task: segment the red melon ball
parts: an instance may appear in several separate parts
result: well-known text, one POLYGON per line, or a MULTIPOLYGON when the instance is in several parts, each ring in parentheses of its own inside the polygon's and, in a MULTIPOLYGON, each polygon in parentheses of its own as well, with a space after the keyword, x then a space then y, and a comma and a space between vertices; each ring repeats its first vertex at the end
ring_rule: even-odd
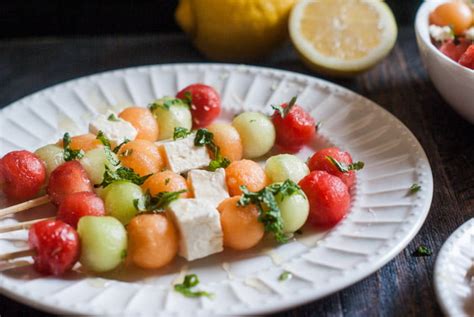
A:
POLYGON ((307 196, 310 204, 310 211, 308 221, 315 226, 322 227, 334 227, 338 222, 344 218, 350 208, 351 198, 347 187, 341 179, 324 171, 313 171, 299 182, 299 185, 307 196))
POLYGON ((0 183, 4 192, 8 199, 16 201, 20 201, 30 199, 36 196, 46 180, 46 169, 44 163, 34 154, 25 150, 13 151, 5 155, 0 162, 0 183))
POLYGON ((64 198, 68 195, 77 192, 92 192, 93 188, 92 184, 87 175, 86 171, 78 161, 68 161, 55 169, 50 176, 47 188, 47 192, 50 197, 52 202, 56 205, 59 205, 64 198))
POLYGON ((308 164, 310 171, 318 170, 325 171, 332 175, 339 177, 346 185, 349 188, 351 188, 355 181, 356 176, 353 170, 346 172, 342 172, 327 158, 328 156, 345 165, 353 164, 352 156, 347 152, 342 151, 336 147, 319 150, 309 159, 308 164))
POLYGON ((37 253, 33 256, 35 270, 42 274, 59 276, 63 274, 72 268, 79 258, 80 248, 80 242, 79 237, 75 229, 69 225, 59 220, 45 220, 34 224, 30 227, 29 232, 28 240, 30 248, 37 253))
POLYGON ((58 209, 57 215, 57 219, 62 221, 70 225, 75 228, 77 228, 77 224, 80 218, 84 216, 101 216, 105 215, 105 211, 104 202, 95 193, 91 192, 75 192, 64 197, 61 202, 58 209))

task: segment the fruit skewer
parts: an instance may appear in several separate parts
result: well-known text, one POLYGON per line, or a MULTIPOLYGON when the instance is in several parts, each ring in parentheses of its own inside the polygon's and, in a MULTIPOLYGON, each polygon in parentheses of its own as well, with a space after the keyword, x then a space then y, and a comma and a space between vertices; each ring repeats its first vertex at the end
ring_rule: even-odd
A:
MULTIPOLYGON (((34 224, 41 221, 56 219, 53 217, 47 217, 49 218, 44 218, 21 222, 6 226, 0 227, 0 233, 4 233, 9 232, 21 230, 28 229, 34 224)), ((1 261, 1 257, 0 255, 0 259, 1 261)))
MULTIPOLYGON (((49 181, 46 187, 47 195, 36 198, 14 205, 4 208, 0 210, 0 218, 20 212, 52 202, 54 204, 58 206, 65 197, 72 193, 79 192, 93 192, 93 187, 84 169, 78 161, 70 161, 61 165, 52 172, 49 178, 49 181)), ((17 177, 15 181, 7 185, 14 187, 16 183, 21 183, 21 177, 17 177)), ((14 171, 3 166, 3 170, 10 174, 15 175, 14 171)), ((31 164, 23 164, 24 169, 29 171, 31 164)), ((41 185, 45 182, 43 180, 37 183, 41 185)), ((20 151, 18 152, 30 153, 26 151, 20 151)), ((4 157, 2 161, 6 161, 4 157)), ((10 178, 14 180, 14 176, 10 178)), ((18 173, 17 175, 24 176, 18 173)), ((41 186, 35 186, 39 188, 41 186)))
POLYGON ((50 202, 50 199, 48 195, 45 195, 40 197, 24 202, 14 205, 1 209, 0 210, 0 218, 2 218, 19 212, 24 211, 46 204, 50 202))
POLYGON ((59 220, 41 220, 33 224, 29 229, 28 239, 29 249, 4 254, 0 256, 0 264, 5 264, 6 269, 15 267, 15 263, 9 266, 9 261, 28 256, 32 256, 34 261, 33 265, 38 272, 45 274, 61 275, 72 268, 79 258, 80 252, 80 243, 78 234, 73 227, 59 220))

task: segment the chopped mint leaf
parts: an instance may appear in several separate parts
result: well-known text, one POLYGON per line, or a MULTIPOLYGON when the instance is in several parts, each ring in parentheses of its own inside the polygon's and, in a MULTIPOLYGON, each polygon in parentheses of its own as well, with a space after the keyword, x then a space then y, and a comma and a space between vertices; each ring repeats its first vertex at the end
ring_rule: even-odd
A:
POLYGON ((187 297, 192 297, 190 298, 206 296, 207 297, 212 298, 214 295, 205 291, 194 291, 191 289, 199 284, 199 280, 196 274, 191 274, 185 276, 183 283, 174 285, 174 288, 176 292, 178 292, 187 297))
POLYGON ((185 138, 191 134, 191 131, 183 127, 176 127, 174 128, 173 139, 175 140, 185 138))
POLYGON ((421 245, 412 253, 412 256, 417 257, 431 256, 433 254, 432 250, 425 246, 421 245))
POLYGON ((100 141, 105 147, 111 148, 111 144, 107 137, 106 137, 102 131, 99 131, 96 137, 96 139, 100 141))
POLYGON ((229 160, 221 155, 219 147, 214 143, 213 134, 206 129, 198 129, 194 141, 194 146, 207 146, 208 150, 212 153, 213 158, 208 167, 210 171, 214 171, 219 168, 226 168, 230 164, 230 160, 229 160))
POLYGON ((96 138, 98 140, 104 145, 104 151, 107 159, 113 166, 117 166, 120 165, 120 161, 115 157, 112 150, 111 149, 111 144, 107 137, 106 137, 102 131, 99 131, 96 138))
POLYGON ((116 115, 112 113, 108 116, 107 120, 110 121, 116 122, 120 121, 116 116, 116 115))
POLYGON ((163 212, 168 206, 171 202, 178 199, 182 193, 186 192, 186 190, 180 190, 182 191, 168 192, 160 192, 157 196, 152 196, 148 190, 140 199, 135 199, 134 204, 135 208, 140 212, 138 213, 144 213, 149 212, 156 213, 163 212))
POLYGON ((240 186, 243 194, 237 204, 239 206, 243 206, 251 204, 255 204, 259 212, 259 216, 258 220, 263 223, 266 232, 272 232, 279 243, 283 243, 287 242, 289 237, 283 232, 283 220, 275 196, 281 193, 282 199, 291 195, 301 193, 301 189, 297 184, 290 180, 286 180, 285 182, 281 183, 272 184, 257 192, 250 192, 246 186, 240 186))
POLYGON ((411 185, 409 189, 409 193, 407 194, 412 195, 416 193, 421 190, 421 186, 419 184, 415 183, 411 185))
POLYGON ((63 148, 64 150, 63 157, 65 161, 78 160, 85 156, 83 155, 85 154, 83 150, 74 150, 70 148, 70 143, 71 145, 72 140, 68 132, 66 132, 63 137, 63 148))
POLYGON ((102 183, 94 185, 95 188, 102 187, 104 188, 116 181, 123 180, 129 181, 137 185, 142 185, 152 174, 141 176, 135 173, 133 169, 126 167, 120 167, 113 171, 109 166, 105 165, 105 170, 102 183))
POLYGON ((294 105, 296 104, 297 98, 295 95, 287 104, 285 108, 281 105, 276 105, 278 106, 271 105, 271 106, 274 110, 280 114, 281 118, 285 118, 291 110, 294 105))
POLYGON ((166 110, 170 110, 170 108, 176 105, 187 105, 182 99, 171 97, 164 97, 153 102, 148 106, 149 108, 152 112, 156 110, 157 108, 161 108, 166 110))
POLYGON ((219 153, 218 152, 218 157, 217 159, 213 159, 209 164, 208 169, 211 171, 215 171, 219 168, 225 168, 229 166, 230 165, 230 161, 219 153))
POLYGON ((131 141, 129 139, 125 139, 123 142, 116 146, 113 150, 114 153, 118 153, 121 147, 131 141))
POLYGON ((291 273, 287 271, 283 271, 285 272, 281 273, 278 279, 281 282, 285 281, 292 278, 292 273, 291 273))
POLYGON ((192 105, 192 93, 190 91, 186 91, 185 93, 184 91, 184 98, 181 98, 181 100, 189 107, 193 106, 192 105))
POLYGON ((361 170, 364 166, 364 162, 359 161, 357 162, 352 163, 348 165, 345 165, 345 164, 338 161, 332 157, 330 156, 326 156, 326 160, 327 159, 335 166, 336 166, 339 171, 343 173, 347 173, 352 170, 361 170))

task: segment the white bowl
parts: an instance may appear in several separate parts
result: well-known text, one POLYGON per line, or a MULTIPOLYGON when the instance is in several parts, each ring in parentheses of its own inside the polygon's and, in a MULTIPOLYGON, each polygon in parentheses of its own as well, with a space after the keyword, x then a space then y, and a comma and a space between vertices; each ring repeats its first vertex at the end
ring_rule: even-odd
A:
POLYGON ((433 10, 440 4, 449 1, 445 0, 430 0, 423 3, 418 10, 415 22, 416 37, 422 60, 429 74, 434 85, 446 101, 462 116, 474 125, 474 70, 469 69, 458 64, 440 52, 436 46, 432 44, 429 33, 429 13, 433 10))

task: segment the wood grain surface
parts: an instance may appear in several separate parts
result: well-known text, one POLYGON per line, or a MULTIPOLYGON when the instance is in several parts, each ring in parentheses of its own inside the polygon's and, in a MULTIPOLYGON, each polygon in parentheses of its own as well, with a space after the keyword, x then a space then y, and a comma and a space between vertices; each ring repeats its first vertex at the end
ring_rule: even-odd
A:
MULTIPOLYGON (((432 279, 434 262, 441 245, 455 229, 474 215, 474 126, 466 122, 451 109, 435 90, 421 63, 412 27, 401 27, 396 47, 388 57, 371 71, 352 79, 328 79, 372 99, 400 119, 416 136, 428 155, 434 174, 434 195, 431 209, 423 228, 403 252, 377 272, 349 288, 317 301, 276 315, 277 316, 440 316, 441 312, 435 298, 432 279), (429 257, 411 257, 411 252, 420 244, 429 246, 435 253, 429 257)), ((26 95, 66 80, 107 70, 140 65, 182 62, 206 62, 181 34, 168 34, 153 36, 127 37, 102 37, 75 39, 26 39, 0 42, 0 108, 26 95)), ((305 69, 288 43, 270 57, 256 64, 299 72, 317 76, 305 69)), ((0 316, 48 316, 42 313, 0 295, 0 316)))

